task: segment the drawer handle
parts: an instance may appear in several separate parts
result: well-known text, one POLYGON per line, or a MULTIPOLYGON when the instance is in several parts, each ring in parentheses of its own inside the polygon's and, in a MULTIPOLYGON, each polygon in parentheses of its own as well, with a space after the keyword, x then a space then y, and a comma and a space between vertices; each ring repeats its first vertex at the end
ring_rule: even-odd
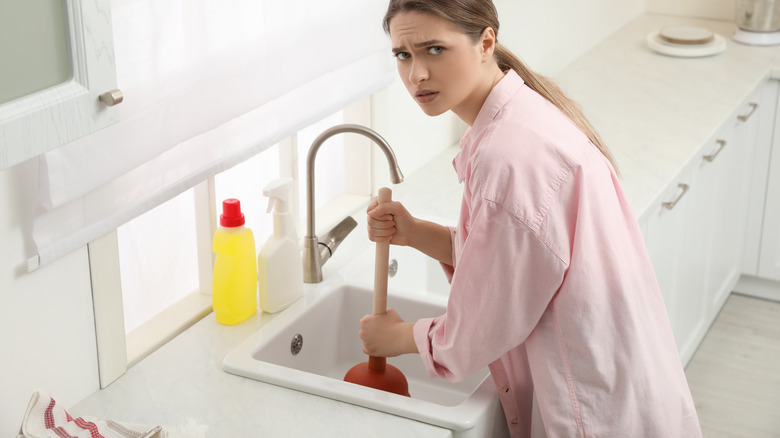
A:
POLYGON ((672 210, 689 189, 689 185, 687 184, 679 183, 678 186, 682 190, 680 194, 673 201, 669 202, 663 202, 662 205, 665 209, 672 210))
POLYGON ((718 145, 718 149, 713 153, 708 155, 704 155, 702 158, 708 162, 712 162, 723 149, 727 143, 725 140, 717 140, 716 142, 718 145))
POLYGON ((739 116, 738 117, 739 120, 743 122, 747 121, 757 109, 758 105, 757 103, 750 103, 749 106, 750 106, 750 110, 747 114, 739 116))
POLYGON ((109 107, 117 105, 123 101, 123 95, 122 91, 118 89, 113 90, 102 93, 99 97, 99 101, 109 107))

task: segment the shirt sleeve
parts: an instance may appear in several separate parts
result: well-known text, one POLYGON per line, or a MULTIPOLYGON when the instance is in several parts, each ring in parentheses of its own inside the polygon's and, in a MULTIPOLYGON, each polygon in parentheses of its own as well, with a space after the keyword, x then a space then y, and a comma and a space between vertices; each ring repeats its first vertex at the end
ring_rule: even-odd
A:
POLYGON ((563 281, 566 265, 538 236, 519 220, 494 202, 483 200, 472 214, 471 228, 459 254, 451 282, 451 290, 446 314, 438 318, 418 320, 414 327, 415 341, 429 375, 458 381, 496 360, 506 352, 524 342, 536 325, 563 281))
POLYGON ((456 245, 457 241, 456 236, 456 227, 448 227, 448 229, 450 234, 452 251, 451 255, 452 265, 439 262, 449 283, 452 283, 452 278, 454 274, 454 267, 457 263, 457 250, 456 245))

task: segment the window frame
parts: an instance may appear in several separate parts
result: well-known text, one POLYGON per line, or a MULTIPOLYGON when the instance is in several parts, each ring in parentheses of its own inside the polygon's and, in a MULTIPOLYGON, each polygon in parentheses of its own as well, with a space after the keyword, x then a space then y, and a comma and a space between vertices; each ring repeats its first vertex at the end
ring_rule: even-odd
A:
POLYGON ((130 333, 125 334, 124 315, 117 230, 113 230, 88 244, 88 248, 97 344, 100 388, 104 388, 114 381, 136 363, 207 315, 211 312, 211 281, 213 258, 210 242, 216 226, 214 187, 213 177, 194 188, 195 208, 196 242, 198 254, 199 289, 190 293, 130 333), (161 332, 163 336, 151 336, 161 332))
MULTIPOLYGON (((199 276, 199 289, 192 292, 128 334, 125 333, 117 231, 113 230, 88 244, 98 358, 100 387, 105 388, 138 362, 212 312, 211 291, 214 256, 211 246, 212 237, 218 225, 215 178, 211 177, 194 187, 196 244, 199 276)), ((366 204, 374 188, 373 161, 377 152, 368 139, 361 136, 350 135, 345 137, 345 193, 317 210, 317 232, 335 226, 345 215, 350 215, 366 204)), ((298 175, 298 161, 307 159, 298 156, 297 133, 279 143, 279 176, 293 178, 297 184, 305 185, 305 175, 298 175)), ((367 97, 344 109, 344 120, 371 127, 371 98, 367 97)), ((305 230, 304 212, 300 211, 299 204, 294 198, 293 212, 301 221, 298 230, 305 230)))

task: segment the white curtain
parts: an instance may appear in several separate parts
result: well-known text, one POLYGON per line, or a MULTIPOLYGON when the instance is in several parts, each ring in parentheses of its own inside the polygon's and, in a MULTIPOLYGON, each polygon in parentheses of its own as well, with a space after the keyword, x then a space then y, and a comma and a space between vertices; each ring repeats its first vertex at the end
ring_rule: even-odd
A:
POLYGON ((48 153, 40 159, 40 194, 42 207, 32 230, 39 254, 29 262, 30 269, 48 263, 214 175, 254 155, 309 124, 387 86, 395 78, 389 40, 380 27, 387 1, 381 0, 112 0, 112 18, 118 83, 126 98, 120 106, 120 123, 48 153))

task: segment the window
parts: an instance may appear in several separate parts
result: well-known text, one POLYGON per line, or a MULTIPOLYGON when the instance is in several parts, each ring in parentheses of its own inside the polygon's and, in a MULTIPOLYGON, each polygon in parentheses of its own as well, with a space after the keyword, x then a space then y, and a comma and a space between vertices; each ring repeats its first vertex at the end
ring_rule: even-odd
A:
POLYGON ((190 190, 118 228, 117 237, 127 354, 128 362, 133 363, 148 351, 163 343, 176 334, 179 327, 204 314, 209 304, 200 294, 196 232, 194 190, 190 190))
MULTIPOLYGON (((334 114, 302 130, 295 135, 215 177, 119 227, 116 234, 118 253, 126 351, 126 366, 131 366, 211 311, 211 239, 218 222, 222 201, 228 198, 240 199, 247 226, 253 230, 258 252, 272 231, 272 216, 266 212, 267 201, 262 192, 267 183, 280 177, 293 177, 297 186, 299 229, 299 238, 304 235, 306 157, 313 139, 328 127, 345 122, 350 113, 361 113, 355 109, 334 114)), ((319 214, 318 222, 330 226, 332 222, 354 212, 366 200, 370 190, 370 178, 363 176, 370 167, 368 148, 360 146, 361 154, 349 153, 351 146, 347 136, 335 136, 327 141, 316 157, 316 203, 319 214), (354 169, 359 174, 356 178, 350 173, 354 169)), ((365 102, 357 106, 364 108, 368 106, 365 102)))

